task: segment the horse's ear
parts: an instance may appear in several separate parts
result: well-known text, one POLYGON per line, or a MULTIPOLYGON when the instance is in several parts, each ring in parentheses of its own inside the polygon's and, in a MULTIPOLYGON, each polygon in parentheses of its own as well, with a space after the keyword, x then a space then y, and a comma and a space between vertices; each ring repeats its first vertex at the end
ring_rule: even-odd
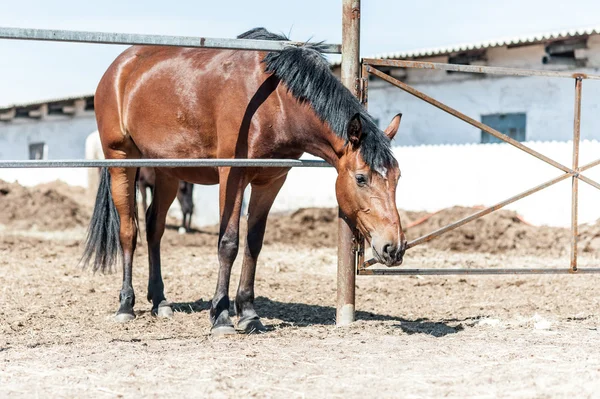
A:
POLYGON ((356 113, 351 119, 348 123, 347 128, 347 136, 349 141, 353 147, 358 147, 359 145, 362 134, 362 123, 360 119, 360 113, 356 113))
POLYGON ((384 133, 387 135, 390 140, 392 140, 396 134, 399 128, 402 116, 402 115, 403 114, 399 113, 398 114, 394 116, 394 117, 387 128, 385 129, 384 133))

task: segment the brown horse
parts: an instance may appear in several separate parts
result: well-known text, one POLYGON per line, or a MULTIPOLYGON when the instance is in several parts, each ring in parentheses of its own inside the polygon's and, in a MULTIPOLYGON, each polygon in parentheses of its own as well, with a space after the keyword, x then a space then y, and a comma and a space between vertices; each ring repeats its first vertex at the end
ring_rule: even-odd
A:
MULTIPOLYGON (((191 232, 191 220, 193 213, 193 184, 184 181, 180 181, 176 197, 179 202, 182 213, 182 224, 179 230, 181 232, 191 232)), ((140 193, 142 197, 142 206, 144 213, 148 211, 147 198, 147 191, 150 190, 152 197, 154 197, 154 191, 156 179, 154 168, 148 167, 140 167, 137 178, 137 182, 140 193)))
MULTIPOLYGON (((334 76, 317 43, 270 53, 247 51, 145 46, 134 46, 122 53, 108 69, 98 86, 95 99, 95 109, 104 153, 108 159, 151 158, 278 158, 297 159, 305 152, 321 157, 337 169, 336 196, 341 212, 369 241, 376 257, 387 266, 401 264, 406 243, 395 201, 399 169, 389 144, 401 124, 398 114, 383 133, 360 103, 334 76)), ((206 167, 202 168, 157 168, 155 197, 148 212, 149 281, 147 298, 152 301, 154 314, 168 317, 173 313, 165 297, 161 274, 160 243, 164 230, 167 211, 175 197, 180 179, 198 184, 220 184, 220 228, 218 244, 219 273, 210 311, 213 334, 236 333, 230 316, 229 286, 232 266, 238 252, 240 211, 244 189, 251 184, 247 235, 240 281, 234 307, 239 318, 238 329, 248 332, 264 329, 254 308, 254 283, 257 259, 261 249, 269 210, 290 168, 256 168, 206 167)), ((133 320, 135 299, 131 276, 137 229, 135 215, 135 168, 111 168, 103 172, 83 258, 86 263, 93 260, 94 269, 106 270, 122 257, 123 281, 116 321, 133 320)), ((257 27, 239 38, 271 40, 288 40, 257 27)))

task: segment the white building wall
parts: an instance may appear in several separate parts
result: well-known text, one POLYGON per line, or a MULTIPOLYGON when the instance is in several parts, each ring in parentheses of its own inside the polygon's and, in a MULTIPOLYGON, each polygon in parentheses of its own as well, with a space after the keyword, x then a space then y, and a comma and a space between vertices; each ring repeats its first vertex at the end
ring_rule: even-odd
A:
MULTIPOLYGON (((527 118, 526 135, 528 141, 566 141, 572 138, 574 99, 574 79, 552 79, 533 77, 483 77, 457 82, 413 84, 415 88, 436 99, 479 121, 484 114, 524 112, 527 118)), ((481 142, 481 131, 417 98, 410 95, 395 87, 384 82, 373 82, 369 88, 369 111, 378 121, 383 129, 398 111, 403 113, 402 123, 398 134, 394 141, 394 145, 473 144, 481 142)), ((599 113, 600 81, 585 80, 583 84, 582 107, 582 124, 581 131, 582 139, 600 139, 600 122, 599 113)), ((598 73, 593 69, 585 69, 591 73, 598 73)))
MULTIPOLYGON (((85 159, 85 141, 87 136, 96 129, 96 122, 93 112, 87 112, 83 115, 74 117, 56 116, 50 115, 42 120, 26 119, 15 119, 10 122, 0 123, 0 160, 24 160, 29 159, 29 143, 46 142, 48 159, 52 160, 67 159, 85 159)), ((87 186, 87 171, 83 169, 0 169, 0 179, 12 182, 16 181, 24 185, 33 185, 53 181, 58 179, 72 185, 87 186)))

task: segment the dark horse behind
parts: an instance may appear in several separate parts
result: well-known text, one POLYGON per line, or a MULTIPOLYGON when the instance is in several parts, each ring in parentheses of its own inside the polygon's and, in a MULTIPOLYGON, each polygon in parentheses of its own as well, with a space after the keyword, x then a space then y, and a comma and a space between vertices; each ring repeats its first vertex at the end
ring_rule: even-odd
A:
MULTIPOLYGON (((383 133, 356 98, 335 78, 318 45, 308 43, 301 47, 289 47, 280 52, 264 52, 149 46, 134 46, 123 52, 108 69, 99 84, 95 98, 95 109, 103 150, 107 159, 157 158, 276 158, 297 159, 306 152, 322 158, 336 168, 338 174, 335 187, 338 204, 348 221, 364 234, 378 259, 386 265, 399 265, 402 261, 406 243, 395 201, 400 170, 389 145, 400 124, 400 115, 396 116, 383 133)), ((172 309, 165 297, 161 270, 160 243, 164 230, 167 211, 176 196, 180 180, 206 185, 219 184, 220 226, 218 245, 219 273, 210 311, 213 334, 236 333, 230 314, 229 286, 232 266, 238 253, 240 212, 245 187, 251 185, 247 234, 240 280, 233 308, 239 318, 237 329, 248 332, 264 329, 254 308, 254 285, 257 259, 261 250, 269 210, 290 168, 254 168, 206 167, 202 168, 156 168, 155 194, 147 214, 147 235, 150 268, 147 297, 155 315, 167 317, 172 316, 172 309)), ((116 321, 127 321, 134 318, 135 295, 132 285, 132 262, 136 244, 135 179, 137 171, 133 168, 112 168, 103 170, 83 258, 84 263, 92 263, 95 270, 105 270, 122 261, 123 279, 116 321)), ((243 34, 239 38, 271 40, 289 40, 258 27, 243 34)))

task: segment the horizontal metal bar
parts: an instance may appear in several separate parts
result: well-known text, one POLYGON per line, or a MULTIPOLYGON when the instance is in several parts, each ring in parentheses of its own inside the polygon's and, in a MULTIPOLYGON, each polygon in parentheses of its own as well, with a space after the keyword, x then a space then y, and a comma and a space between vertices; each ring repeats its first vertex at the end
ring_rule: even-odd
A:
POLYGON ((520 142, 456 110, 446 105, 423 93, 401 81, 392 77, 377 69, 369 66, 366 70, 372 74, 410 94, 456 117, 473 126, 478 128, 507 143, 565 172, 569 173, 573 172, 570 168, 524 145, 520 142))
POLYGON ((540 77, 563 78, 576 78, 600 80, 600 75, 568 72, 523 69, 499 67, 439 63, 403 60, 394 60, 365 58, 362 62, 370 65, 377 66, 439 70, 472 73, 477 73, 510 76, 527 76, 540 77))
POLYGON ((301 160, 279 159, 131 159, 117 160, 113 159, 109 160, 104 159, 102 160, 17 160, 0 161, 0 168, 82 168, 105 167, 281 167, 285 168, 290 167, 332 167, 323 160, 301 160))
MULTIPOLYGON (((152 45, 226 49, 272 51, 281 51, 291 46, 303 46, 304 42, 281 41, 238 39, 213 38, 182 36, 176 36, 141 34, 77 31, 17 28, 0 27, 0 39, 28 40, 108 44, 129 45, 152 45)), ((341 54, 341 45, 336 44, 324 44, 321 52, 341 54)))
POLYGON ((357 274, 360 275, 511 275, 554 274, 600 274, 600 268, 578 268, 575 272, 568 268, 509 268, 471 269, 467 268, 451 269, 405 269, 397 268, 381 269, 358 269, 357 274))

